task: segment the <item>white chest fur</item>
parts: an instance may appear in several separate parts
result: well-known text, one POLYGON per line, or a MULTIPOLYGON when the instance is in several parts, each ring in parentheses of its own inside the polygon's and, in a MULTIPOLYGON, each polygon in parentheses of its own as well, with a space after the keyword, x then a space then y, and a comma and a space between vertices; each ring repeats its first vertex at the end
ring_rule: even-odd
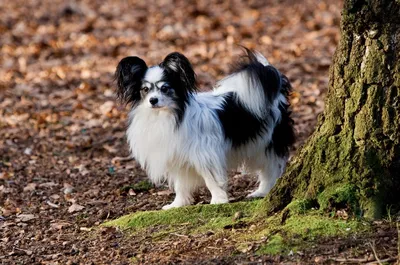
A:
POLYGON ((168 161, 175 156, 176 147, 174 143, 176 143, 175 139, 176 135, 174 133, 176 129, 175 117, 172 113, 165 111, 158 111, 145 107, 140 106, 130 112, 130 124, 127 131, 127 137, 131 152, 135 158, 147 172, 149 176, 154 183, 158 183, 162 182, 165 176, 167 167, 172 161, 168 161))

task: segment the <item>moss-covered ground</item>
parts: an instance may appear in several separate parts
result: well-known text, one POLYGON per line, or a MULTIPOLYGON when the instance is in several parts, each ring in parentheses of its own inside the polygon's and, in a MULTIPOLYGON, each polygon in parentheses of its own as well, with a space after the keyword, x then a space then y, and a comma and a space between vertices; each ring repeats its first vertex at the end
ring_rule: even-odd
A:
MULTIPOLYGON (((369 229, 369 223, 355 217, 344 216, 338 216, 323 209, 313 208, 316 203, 305 200, 298 200, 291 203, 281 212, 268 217, 262 214, 263 200, 254 200, 220 205, 197 205, 162 211, 137 212, 106 223, 103 225, 117 227, 133 235, 138 234, 151 234, 154 241, 163 240, 176 231, 183 235, 196 235, 207 232, 211 232, 216 235, 221 234, 228 238, 231 232, 235 236, 236 250, 240 252, 256 242, 261 242, 257 247, 257 254, 281 254, 286 255, 293 251, 298 251, 313 244, 322 238, 337 237, 344 237, 360 233, 366 233, 369 229)), ((321 198, 321 203, 326 206, 323 202, 326 197, 321 198)))
POLYGON ((239 224, 253 222, 256 214, 261 203, 258 199, 257 201, 245 202, 240 202, 221 205, 200 205, 176 208, 165 211, 151 211, 139 212, 124 216, 118 219, 109 222, 104 225, 109 226, 115 226, 124 229, 129 229, 133 232, 140 232, 150 227, 160 227, 164 230, 172 230, 185 224, 187 233, 199 233, 210 230, 214 231, 218 231, 228 227, 233 227, 239 224))

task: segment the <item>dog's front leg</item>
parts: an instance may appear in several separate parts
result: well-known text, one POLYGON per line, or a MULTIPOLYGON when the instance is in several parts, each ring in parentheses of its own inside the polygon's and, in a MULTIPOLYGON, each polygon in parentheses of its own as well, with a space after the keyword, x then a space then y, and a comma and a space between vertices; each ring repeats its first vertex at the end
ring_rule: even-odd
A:
POLYGON ((221 182, 217 182, 214 176, 216 175, 211 172, 202 172, 202 176, 204 180, 206 185, 210 192, 212 197, 210 203, 213 204, 218 204, 227 203, 229 202, 228 197, 226 190, 227 183, 226 178, 227 180, 226 176, 220 177, 221 182))
POLYGON ((193 176, 182 175, 182 171, 171 176, 170 177, 170 182, 173 186, 173 188, 176 194, 174 201, 170 204, 166 205, 162 207, 163 210, 167 210, 172 208, 176 208, 184 206, 189 205, 192 203, 193 199, 192 194, 194 189, 197 185, 196 180, 193 176))

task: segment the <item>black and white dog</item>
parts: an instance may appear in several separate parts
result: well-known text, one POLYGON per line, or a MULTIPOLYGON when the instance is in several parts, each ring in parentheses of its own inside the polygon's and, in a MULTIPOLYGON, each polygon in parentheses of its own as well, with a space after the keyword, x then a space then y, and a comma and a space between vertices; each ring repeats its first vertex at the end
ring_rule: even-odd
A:
POLYGON ((248 197, 263 197, 268 193, 282 173, 287 162, 288 150, 294 141, 293 121, 290 116, 288 97, 291 87, 288 79, 272 66, 268 62, 260 53, 247 50, 247 55, 239 62, 236 70, 218 83, 211 92, 197 92, 195 71, 185 56, 177 52, 169 54, 159 65, 148 67, 144 61, 137 57, 127 57, 121 60, 116 71, 116 78, 118 86, 117 95, 124 101, 132 105, 127 136, 131 151, 134 157, 146 171, 150 179, 157 184, 166 180, 176 193, 176 197, 172 203, 162 208, 166 209, 188 205, 192 202, 192 194, 198 186, 205 184, 212 196, 211 204, 228 203, 227 188, 227 170, 243 167, 249 172, 257 172, 259 177, 259 187, 248 197))

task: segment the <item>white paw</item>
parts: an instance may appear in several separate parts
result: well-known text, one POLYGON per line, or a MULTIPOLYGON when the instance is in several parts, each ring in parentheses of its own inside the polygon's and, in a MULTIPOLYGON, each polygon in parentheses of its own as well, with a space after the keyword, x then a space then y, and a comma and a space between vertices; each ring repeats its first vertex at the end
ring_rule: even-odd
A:
POLYGON ((266 196, 268 192, 266 192, 257 190, 247 195, 247 198, 262 198, 266 196))
POLYGON ((178 208, 183 206, 190 205, 190 201, 186 202, 187 201, 179 201, 177 202, 175 201, 170 204, 166 205, 162 207, 163 210, 167 210, 173 208, 178 208))
POLYGON ((176 208, 181 207, 173 204, 175 203, 171 203, 171 204, 166 205, 162 207, 162 210, 166 210, 174 208, 176 208))
POLYGON ((228 197, 225 196, 223 197, 212 198, 210 204, 222 204, 227 203, 229 202, 228 197))

